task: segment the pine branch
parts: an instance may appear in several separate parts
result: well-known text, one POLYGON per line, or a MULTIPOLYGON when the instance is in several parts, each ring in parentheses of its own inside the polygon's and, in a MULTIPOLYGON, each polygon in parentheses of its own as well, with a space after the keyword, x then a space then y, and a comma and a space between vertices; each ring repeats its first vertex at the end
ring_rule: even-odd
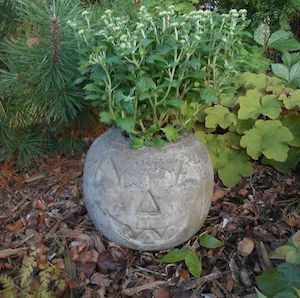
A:
POLYGON ((60 26, 59 21, 56 15, 52 15, 50 19, 51 25, 51 39, 52 51, 51 55, 52 61, 53 63, 57 63, 59 56, 59 28, 60 26))

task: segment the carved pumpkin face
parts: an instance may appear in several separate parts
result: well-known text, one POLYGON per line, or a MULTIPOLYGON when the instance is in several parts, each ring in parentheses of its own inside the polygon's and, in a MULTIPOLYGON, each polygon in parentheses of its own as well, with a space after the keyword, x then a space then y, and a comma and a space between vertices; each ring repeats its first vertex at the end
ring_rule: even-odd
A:
POLYGON ((114 152, 102 153, 100 161, 91 161, 93 169, 88 186, 84 187, 85 197, 91 198, 86 204, 89 212, 96 226, 108 238, 123 245, 133 248, 155 249, 168 243, 172 246, 176 244, 176 239, 181 235, 189 237, 196 231, 190 231, 191 224, 197 227, 202 223, 201 214, 206 213, 207 207, 199 198, 205 196, 205 186, 203 182, 207 174, 202 171, 202 163, 195 157, 175 158, 171 157, 167 158, 157 156, 156 162, 145 159, 143 154, 135 154, 134 150, 120 154, 114 152))

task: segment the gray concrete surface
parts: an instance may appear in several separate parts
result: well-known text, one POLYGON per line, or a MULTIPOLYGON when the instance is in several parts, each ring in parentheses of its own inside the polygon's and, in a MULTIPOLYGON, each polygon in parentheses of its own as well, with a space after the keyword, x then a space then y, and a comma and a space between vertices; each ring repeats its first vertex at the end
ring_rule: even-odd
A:
POLYGON ((207 150, 203 144, 192 134, 183 136, 180 141, 173 143, 168 143, 161 149, 146 147, 136 150, 130 149, 129 144, 130 140, 124 137, 119 129, 113 127, 97 138, 88 151, 85 163, 83 181, 83 189, 86 207, 91 218, 97 229, 106 237, 122 246, 140 250, 159 250, 176 246, 191 238, 201 227, 208 213, 211 203, 213 188, 213 170, 207 150))

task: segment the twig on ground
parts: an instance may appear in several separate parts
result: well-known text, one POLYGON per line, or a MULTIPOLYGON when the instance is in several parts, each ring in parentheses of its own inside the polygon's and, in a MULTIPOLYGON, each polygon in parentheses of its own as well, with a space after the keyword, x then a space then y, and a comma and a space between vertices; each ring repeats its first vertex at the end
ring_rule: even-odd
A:
POLYGON ((3 258, 5 258, 13 255, 17 255, 23 253, 24 251, 28 250, 28 247, 21 247, 23 248, 9 249, 5 249, 0 251, 0 259, 3 258))
POLYGON ((157 287, 170 283, 167 281, 154 281, 140 286, 129 288, 123 290, 122 293, 129 296, 132 296, 137 293, 144 290, 150 290, 157 287))
POLYGON ((220 278, 220 277, 229 273, 231 272, 229 271, 225 271, 223 272, 218 272, 209 274, 198 279, 193 280, 187 283, 186 284, 184 287, 185 290, 188 290, 196 288, 207 282, 220 278))

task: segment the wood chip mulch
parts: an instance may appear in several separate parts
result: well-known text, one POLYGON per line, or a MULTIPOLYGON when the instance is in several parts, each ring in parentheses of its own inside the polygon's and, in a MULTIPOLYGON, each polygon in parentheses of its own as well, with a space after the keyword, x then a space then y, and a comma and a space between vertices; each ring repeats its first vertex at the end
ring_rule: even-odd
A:
POLYGON ((271 168, 257 164, 253 175, 233 188, 226 188, 218 181, 215 186, 212 208, 206 221, 199 234, 206 231, 226 244, 218 249, 204 249, 193 239, 180 246, 186 248, 192 246, 202 260, 202 276, 198 279, 191 276, 182 262, 168 264, 158 263, 153 259, 163 256, 167 251, 153 252, 142 252, 120 247, 104 238, 96 231, 84 207, 81 188, 82 173, 85 154, 79 154, 74 157, 54 156, 44 160, 41 166, 21 173, 12 162, 0 163, 0 274, 6 274, 14 280, 18 288, 20 281, 20 269, 25 256, 36 248, 53 265, 60 263, 65 267, 62 274, 67 286, 54 294, 61 297, 151 297, 159 298, 170 297, 254 297, 255 277, 264 270, 279 264, 281 260, 270 258, 270 253, 277 247, 283 244, 300 226, 299 204, 300 192, 300 171, 294 171, 291 176, 284 176, 271 168))

